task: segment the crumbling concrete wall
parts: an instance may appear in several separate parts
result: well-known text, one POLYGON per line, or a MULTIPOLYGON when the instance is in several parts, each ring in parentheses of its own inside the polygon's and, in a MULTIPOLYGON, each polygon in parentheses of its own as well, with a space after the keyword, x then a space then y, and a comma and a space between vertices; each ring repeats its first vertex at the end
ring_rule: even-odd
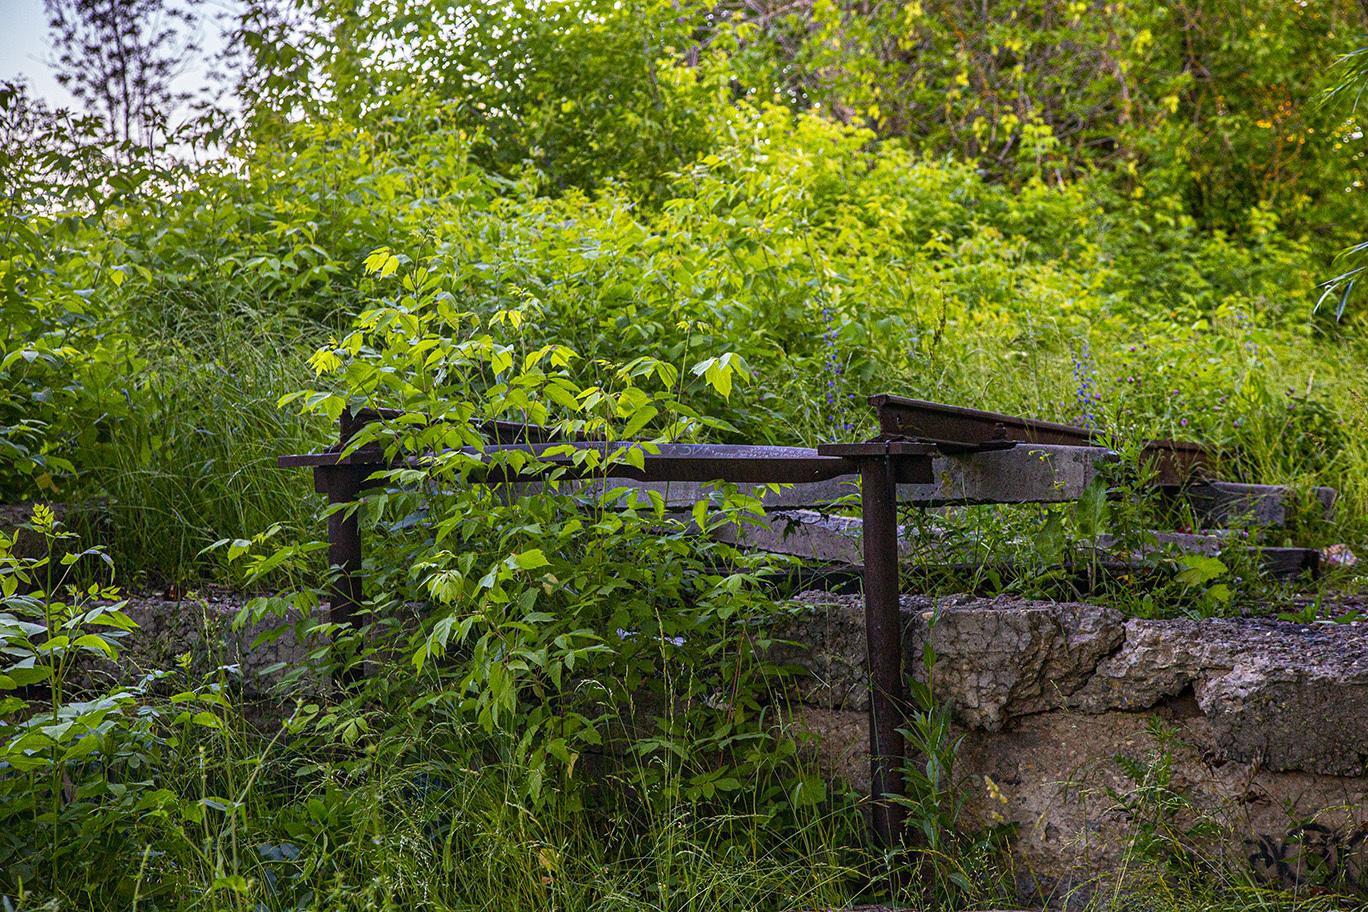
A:
MULTIPOLYGON (((998 598, 905 596, 904 654, 908 673, 924 682, 923 644, 929 640, 937 656, 932 683, 937 698, 949 701, 963 738, 957 772, 975 824, 1016 823, 1013 851, 1029 890, 1056 897, 1122 865, 1139 817, 1157 813, 1165 795, 1180 795, 1192 808, 1171 804, 1177 831, 1203 821, 1209 834, 1191 839, 1193 851, 1213 862, 1250 866, 1258 875, 1286 884, 1315 877, 1368 891, 1368 624, 1303 625, 1274 621, 1128 620, 1115 610, 1097 606, 998 598), (1131 781, 1118 757, 1131 758, 1154 771, 1145 784, 1131 781), (1169 764, 1165 791, 1158 790, 1164 764, 1169 764)), ((775 655, 812 673, 795 688, 796 719, 816 736, 815 754, 827 775, 867 791, 868 726, 862 601, 859 597, 810 593, 800 598, 811 607, 783 632, 790 643, 775 655)))
POLYGON ((184 599, 165 599, 149 596, 130 597, 122 610, 138 627, 116 641, 119 655, 115 662, 93 655, 77 669, 76 686, 97 690, 135 682, 150 672, 181 670, 177 686, 192 686, 206 680, 226 679, 232 688, 250 701, 289 696, 275 693, 275 686, 289 669, 304 666, 310 670, 300 683, 299 697, 315 696, 326 687, 326 677, 319 669, 320 651, 326 648, 326 641, 299 642, 292 627, 275 636, 273 631, 300 619, 292 609, 285 619, 273 618, 235 628, 234 622, 248 600, 239 595, 208 595, 184 599))
MULTIPOLYGON (((1213 863, 1244 866, 1270 881, 1285 884, 1324 878, 1368 893, 1368 624, 1295 624, 1272 621, 1135 620, 1098 605, 1002 599, 903 597, 907 674, 926 682, 922 647, 929 641, 937 657, 931 684, 938 699, 949 701, 962 740, 956 772, 972 826, 1015 823, 1012 845, 1022 891, 1047 901, 1071 894, 1124 866, 1138 818, 1157 819, 1164 794, 1181 796, 1192 808, 1178 809, 1172 823, 1179 832, 1202 820, 1213 832, 1191 841, 1194 850, 1213 863), (1140 785, 1129 778, 1118 756, 1168 773, 1140 785)), ((770 657, 807 670, 792 683, 793 722, 816 736, 808 745, 828 778, 868 792, 868 698, 862 598, 810 592, 799 599, 807 608, 787 622, 770 657)), ((190 680, 229 664, 244 697, 264 698, 280 664, 308 662, 309 647, 290 636, 252 647, 260 628, 231 630, 240 599, 191 601, 132 600, 127 609, 140 629, 124 641, 119 667, 95 662, 89 671, 97 680, 183 664, 190 680)), ((313 691, 323 682, 312 676, 302 687, 313 691)))

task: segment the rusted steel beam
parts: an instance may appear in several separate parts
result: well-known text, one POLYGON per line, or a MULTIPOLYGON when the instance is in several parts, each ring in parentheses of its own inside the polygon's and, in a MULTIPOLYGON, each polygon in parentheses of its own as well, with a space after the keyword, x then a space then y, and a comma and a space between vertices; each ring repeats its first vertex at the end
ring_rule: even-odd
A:
MULTIPOLYGON (((914 437, 937 443, 945 453, 958 448, 996 448, 1016 442, 1070 446, 1091 446, 1106 445, 1100 434, 1086 428, 879 393, 867 399, 877 412, 881 435, 914 437)), ((1178 484, 1210 469, 1211 454, 1201 445, 1187 441, 1155 440, 1146 444, 1145 453, 1155 467, 1159 484, 1178 484)))
MULTIPOLYGON (((625 478, 645 482, 813 483, 837 478, 860 470, 856 462, 804 448, 734 445, 669 444, 656 446, 654 454, 638 443, 585 442, 570 444, 506 444, 463 452, 482 459, 521 452, 535 461, 530 473, 499 462, 483 472, 472 472, 469 482, 486 484, 529 479, 557 468, 570 478, 625 478), (574 463, 575 451, 593 448, 610 460, 592 470, 574 463), (641 469, 627 462, 624 449, 640 447, 641 469)), ((279 467, 313 467, 317 492, 325 494, 334 510, 329 516, 329 561, 334 573, 331 584, 331 619, 338 624, 353 624, 362 599, 361 576, 362 550, 356 511, 347 512, 342 506, 356 503, 363 490, 384 485, 382 480, 369 477, 388 468, 423 465, 423 460, 413 457, 389 464, 379 453, 368 451, 349 454, 321 453, 280 456, 279 467)), ((915 483, 930 481, 930 448, 894 445, 923 455, 900 459, 899 481, 915 483)), ((879 443, 876 451, 883 452, 888 446, 879 443)))
MULTIPOLYGON (((828 480, 859 471, 854 462, 807 448, 737 445, 667 444, 651 446, 635 443, 578 442, 574 443, 493 445, 479 449, 465 448, 461 453, 483 461, 503 456, 483 472, 477 467, 470 474, 469 483, 499 483, 532 479, 558 468, 566 478, 624 478, 648 482, 810 483, 828 480), (575 450, 596 449, 605 461, 592 468, 575 462, 575 450), (509 454, 523 453, 535 462, 529 466, 516 469, 505 460, 509 454), (629 449, 636 449, 641 459, 640 469, 627 461, 629 449)), ((279 467, 364 466, 375 472, 388 467, 421 467, 426 461, 413 456, 390 465, 374 452, 359 452, 344 456, 334 453, 288 455, 277 458, 279 467)), ((899 481, 906 483, 931 482, 930 447, 922 447, 920 459, 904 460, 899 481)))
POLYGON ((818 446, 817 453, 824 457, 838 457, 860 465, 862 489, 865 481, 864 472, 867 461, 874 459, 888 464, 893 484, 931 484, 935 479, 933 471, 933 455, 938 451, 934 445, 920 442, 896 441, 880 441, 876 442, 846 444, 823 444, 818 446))
POLYGON ((876 408, 881 434, 894 434, 972 446, 1016 442, 1078 446, 1094 445, 1094 433, 1084 428, 885 394, 869 396, 868 402, 876 408))
MULTIPOLYGON (((933 446, 890 440, 868 444, 833 444, 814 449, 765 446, 583 442, 567 444, 509 444, 462 450, 461 454, 477 460, 494 460, 486 472, 468 472, 470 482, 483 483, 527 479, 528 473, 507 464, 507 456, 521 453, 533 463, 532 471, 559 470, 571 478, 621 477, 650 482, 814 483, 858 473, 861 479, 865 565, 866 631, 871 690, 871 768, 876 836, 888 848, 902 843, 904 808, 887 797, 902 795, 903 738, 897 730, 904 720, 897 538, 897 485, 931 483, 933 446), (605 462, 591 469, 575 459, 585 449, 596 449, 605 462)), ((347 454, 333 453, 281 456, 279 466, 313 466, 317 490, 328 495, 330 505, 354 504, 364 488, 384 483, 369 477, 389 467, 420 466, 429 460, 411 456, 389 464, 375 451, 347 454)), ((337 623, 352 623, 360 604, 361 545, 356 515, 338 509, 329 518, 330 560, 334 568, 332 616, 337 623)))
POLYGON ((349 465, 318 465, 314 467, 315 490, 328 496, 329 505, 333 510, 328 517, 329 541, 329 563, 333 574, 330 583, 330 619, 336 624, 349 625, 354 623, 362 598, 361 576, 362 548, 358 520, 355 509, 348 511, 345 505, 355 505, 370 468, 349 465))
POLYGON ((897 539, 896 456, 860 458, 865 569, 864 588, 868 670, 870 675, 870 757, 874 831, 881 845, 890 849, 902 844, 905 808, 890 797, 904 795, 902 771, 906 747, 899 729, 903 724, 904 698, 897 539))
POLYGON ((882 846, 892 850, 903 843, 905 809, 896 799, 905 794, 901 767, 905 761, 905 743, 898 729, 903 725, 905 708, 900 601, 897 508, 898 483, 928 484, 932 480, 930 461, 934 448, 923 443, 900 441, 882 441, 858 444, 831 444, 819 446, 819 454, 846 457, 860 466, 867 665, 870 677, 870 762, 874 833, 882 846))

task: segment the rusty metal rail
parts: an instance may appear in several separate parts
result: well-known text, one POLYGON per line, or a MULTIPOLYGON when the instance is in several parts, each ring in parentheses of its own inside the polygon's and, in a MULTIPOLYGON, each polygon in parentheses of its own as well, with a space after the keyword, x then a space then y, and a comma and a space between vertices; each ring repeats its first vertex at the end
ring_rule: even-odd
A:
MULTIPOLYGON (((864 527, 867 656, 871 682, 870 744, 874 831, 883 846, 896 846, 902 842, 903 814, 900 804, 885 797, 902 795, 903 738, 899 733, 904 709, 896 515, 898 483, 929 484, 932 480, 932 445, 903 442, 834 445, 815 449, 770 446, 610 443, 600 441, 548 442, 546 429, 498 425, 482 429, 497 441, 538 441, 523 443, 498 443, 459 451, 463 476, 468 483, 489 484, 532 480, 553 470, 565 478, 595 479, 622 478, 648 482, 812 483, 857 473, 861 479, 864 527), (599 458, 591 469, 575 458, 577 450, 597 449, 599 458), (507 459, 513 453, 524 454, 530 462, 517 467, 507 459), (632 464, 626 460, 628 449, 636 449, 632 464)), ((389 462, 376 447, 341 453, 360 425, 354 419, 343 422, 337 451, 279 457, 280 467, 312 467, 316 491, 326 495, 333 510, 329 516, 329 560, 335 572, 331 588, 330 620, 340 624, 353 624, 361 603, 362 542, 355 510, 346 510, 366 489, 385 485, 386 470, 434 463, 434 457, 406 457, 389 462)), ((388 420, 402 414, 375 412, 369 420, 388 420)))
MULTIPOLYGON (((560 442, 552 428, 491 421, 474 427, 491 443, 434 456, 407 455, 388 461, 377 444, 344 453, 353 437, 369 422, 396 420, 406 412, 366 409, 341 418, 339 442, 327 452, 278 457, 280 467, 311 467, 317 491, 329 499, 329 560, 335 572, 331 586, 331 620, 340 624, 353 624, 362 600, 362 543, 354 505, 364 491, 387 484, 384 474, 388 469, 431 466, 444 458, 457 461, 457 478, 474 485, 533 481, 553 472, 560 478, 588 480, 617 478, 645 482, 812 484, 854 474, 860 478, 867 655, 871 689, 870 748, 874 830, 884 847, 902 843, 903 813, 895 798, 903 793, 901 768, 906 747, 898 730, 903 721, 904 704, 897 519, 898 485, 933 483, 932 456, 1008 448, 1020 442, 1069 446, 1096 446, 1098 436, 1086 429, 880 394, 868 400, 877 409, 882 435, 873 442, 823 445, 815 449, 771 446, 673 444, 654 446, 632 441, 610 443, 579 438, 560 442), (584 459, 583 450, 597 450, 597 458, 584 459)), ((1208 453, 1196 444, 1156 440, 1149 447, 1165 484, 1187 479, 1207 466, 1208 453)))
MULTIPOLYGON (((937 444, 946 453, 1010 446, 1017 442, 1071 446, 1099 446, 1107 443, 1098 432, 1080 427, 878 393, 867 400, 876 409, 881 435, 888 437, 910 437, 937 444)), ((1162 485, 1179 485, 1208 474, 1214 461, 1212 454, 1203 446, 1189 441, 1153 440, 1145 446, 1144 453, 1154 466, 1157 475, 1156 482, 1162 485)))
MULTIPOLYGON (((443 456, 462 459, 455 464, 467 474, 469 483, 484 484, 530 481, 554 471, 569 479, 626 478, 646 482, 711 482, 804 484, 824 481, 859 471, 856 463, 809 448, 746 445, 611 443, 587 441, 570 443, 495 444, 482 448, 466 447, 443 456), (600 458, 590 465, 576 461, 576 451, 595 450, 600 458), (511 454, 523 454, 532 462, 521 467, 507 460, 511 454), (641 457, 641 468, 626 460, 632 450, 641 457)), ((409 457, 390 463, 374 450, 349 454, 327 453, 282 456, 277 460, 280 467, 340 468, 353 466, 373 473, 391 468, 435 466, 440 458, 409 457)), ((925 483, 932 479, 929 469, 905 472, 906 480, 925 483)), ((930 454, 934 448, 922 445, 920 454, 930 454)))

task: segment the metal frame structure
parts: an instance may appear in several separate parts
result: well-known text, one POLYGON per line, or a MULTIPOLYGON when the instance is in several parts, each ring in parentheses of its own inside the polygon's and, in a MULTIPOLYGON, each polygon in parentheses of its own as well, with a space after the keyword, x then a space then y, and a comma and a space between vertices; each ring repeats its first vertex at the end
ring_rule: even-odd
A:
MULTIPOLYGON (((900 732, 904 701, 897 542, 897 483, 929 484, 932 480, 931 463, 934 445, 902 441, 822 446, 817 449, 742 445, 658 445, 647 450, 639 444, 580 441, 572 443, 496 443, 482 450, 483 454, 517 451, 530 455, 542 469, 560 468, 565 478, 624 478, 647 482, 811 483, 857 473, 861 480, 865 571, 866 637, 871 689, 870 749, 874 831, 883 846, 895 846, 902 842, 903 808, 885 797, 904 793, 900 768, 905 750, 900 732), (605 452, 630 447, 640 447, 640 468, 620 459, 609 460, 590 472, 582 470, 565 450, 593 447, 605 452)), ((336 452, 281 456, 280 467, 313 469, 315 490, 326 495, 333 510, 329 515, 329 563, 336 570, 331 585, 330 620, 343 625, 353 623, 362 600, 362 544, 356 511, 347 509, 365 490, 386 484, 372 477, 395 466, 376 450, 336 452)), ((469 481, 485 484, 535 480, 535 476, 496 470, 469 481)), ((497 427, 495 438, 547 439, 542 429, 522 429, 497 427)), ((349 421, 343 426, 342 443, 350 439, 357 426, 349 421)))
MULTIPOLYGON (((870 396, 868 401, 876 409, 882 437, 910 437, 938 444, 944 452, 951 453, 1011 446, 1017 443, 1071 446, 1105 446, 1108 442, 1096 431, 1075 426, 883 394, 870 396)), ((1157 484, 1180 487, 1193 478, 1208 474, 1214 458, 1205 447, 1190 441, 1151 440, 1144 446, 1144 455, 1154 465, 1157 484)))
MULTIPOLYGON (((1096 445, 1096 435, 1085 429, 879 394, 868 399, 878 412, 882 433, 875 441, 823 445, 815 449, 773 446, 612 443, 582 439, 558 443, 551 429, 490 421, 479 428, 493 444, 463 451, 476 459, 514 451, 527 454, 534 469, 519 472, 496 460, 488 472, 470 474, 469 484, 491 484, 536 481, 537 473, 559 468, 561 478, 591 480, 615 478, 649 482, 709 482, 807 484, 855 474, 860 479, 867 662, 870 679, 870 760, 874 832, 883 847, 902 844, 904 813, 894 797, 902 795, 904 693, 897 524, 898 484, 931 484, 933 456, 1008 448, 1020 442, 1074 446, 1096 445), (630 463, 621 458, 596 461, 597 467, 589 471, 573 458, 573 450, 592 448, 604 455, 634 447, 640 450, 630 463)), ((386 484, 373 476, 390 468, 422 465, 415 456, 392 463, 373 445, 344 454, 350 440, 366 423, 396 419, 404 413, 390 410, 366 410, 342 416, 340 442, 331 452, 281 456, 278 465, 313 469, 315 489, 329 500, 329 564, 336 570, 331 585, 330 618, 338 624, 352 624, 362 600, 362 542, 354 504, 365 490, 386 484)), ((1159 440, 1149 445, 1165 480, 1186 478, 1205 464, 1206 452, 1194 444, 1159 440)))

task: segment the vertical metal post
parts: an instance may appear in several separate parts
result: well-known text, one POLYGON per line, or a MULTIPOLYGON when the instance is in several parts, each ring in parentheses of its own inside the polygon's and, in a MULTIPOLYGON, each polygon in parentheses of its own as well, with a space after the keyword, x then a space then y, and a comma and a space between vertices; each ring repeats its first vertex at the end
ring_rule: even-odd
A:
POLYGON ((358 499, 365 467, 349 465, 315 466, 315 489, 327 495, 330 506, 339 508, 328 517, 329 551, 329 564, 335 570, 330 585, 330 620, 338 624, 352 624, 362 600, 361 572, 362 568, 362 550, 357 513, 353 511, 348 515, 342 505, 355 503, 358 499))
POLYGON ((904 741, 897 729, 902 722, 903 698, 902 635, 899 605, 896 480, 892 457, 861 459, 861 484, 865 573, 864 586, 868 664, 871 684, 870 711, 871 790, 873 798, 873 821, 876 837, 885 848, 894 848, 902 842, 905 808, 884 798, 888 794, 903 795, 903 780, 900 768, 904 754, 904 741))

